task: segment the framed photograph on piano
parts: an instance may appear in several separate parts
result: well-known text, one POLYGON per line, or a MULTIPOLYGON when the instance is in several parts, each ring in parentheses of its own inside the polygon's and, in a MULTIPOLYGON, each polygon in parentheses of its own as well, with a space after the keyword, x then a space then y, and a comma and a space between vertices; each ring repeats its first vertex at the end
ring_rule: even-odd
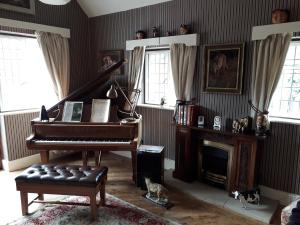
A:
POLYGON ((64 107, 62 119, 63 122, 81 122, 82 115, 83 109, 83 102, 67 101, 66 101, 64 105, 64 107))

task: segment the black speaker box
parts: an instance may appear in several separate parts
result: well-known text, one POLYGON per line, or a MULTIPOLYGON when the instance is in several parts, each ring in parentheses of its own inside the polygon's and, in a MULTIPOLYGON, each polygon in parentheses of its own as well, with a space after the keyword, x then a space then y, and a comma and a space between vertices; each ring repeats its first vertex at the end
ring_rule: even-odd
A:
POLYGON ((149 146, 141 145, 137 152, 137 181, 136 183, 138 187, 141 187, 141 189, 146 190, 145 177, 146 177, 150 178, 152 182, 161 184, 163 183, 164 161, 164 154, 163 147, 159 146, 149 146))

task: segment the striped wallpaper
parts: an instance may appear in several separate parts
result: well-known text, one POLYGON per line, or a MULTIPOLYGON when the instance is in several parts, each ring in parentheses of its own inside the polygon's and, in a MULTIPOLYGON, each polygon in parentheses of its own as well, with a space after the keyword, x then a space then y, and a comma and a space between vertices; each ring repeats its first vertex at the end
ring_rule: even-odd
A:
MULTIPOLYGON (((202 112, 207 123, 212 124, 214 115, 220 115, 223 119, 223 125, 227 124, 225 119, 232 119, 250 115, 250 109, 247 102, 250 97, 252 45, 251 41, 251 31, 253 26, 271 23, 271 11, 276 8, 289 8, 291 21, 300 20, 300 0, 175 0, 169 2, 118 13, 102 16, 90 19, 90 41, 92 61, 91 70, 91 76, 95 76, 97 51, 107 49, 125 49, 125 40, 134 39, 135 31, 143 29, 151 36, 151 30, 152 26, 158 26, 163 37, 168 30, 177 35, 180 24, 184 23, 191 24, 193 32, 200 34, 200 45, 198 49, 197 64, 192 92, 198 104, 202 106, 202 112), (203 46, 207 44, 228 43, 246 42, 246 46, 244 72, 243 95, 213 94, 201 93, 201 81, 203 77, 203 46)), ((272 135, 264 144, 261 154, 259 177, 259 183, 279 190, 296 193, 300 193, 299 164, 300 151, 299 146, 300 126, 278 123, 272 123, 272 135)), ((149 144, 162 144, 166 146, 167 157, 174 159, 175 134, 174 127, 171 123, 171 111, 159 109, 144 108, 140 107, 139 112, 143 115, 144 127, 144 143, 149 144)), ((126 81, 126 75, 121 79, 126 81)))

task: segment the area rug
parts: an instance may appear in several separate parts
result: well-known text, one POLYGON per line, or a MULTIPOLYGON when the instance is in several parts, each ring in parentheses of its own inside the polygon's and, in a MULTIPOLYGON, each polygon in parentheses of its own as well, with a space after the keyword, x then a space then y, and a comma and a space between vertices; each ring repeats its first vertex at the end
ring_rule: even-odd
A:
MULTIPOLYGON (((100 206, 98 210, 98 215, 96 220, 92 222, 90 220, 90 208, 86 206, 56 205, 46 204, 40 207, 37 211, 30 215, 21 218, 8 224, 11 225, 65 225, 69 224, 76 225, 114 225, 179 225, 176 222, 157 216, 143 209, 137 207, 129 203, 108 194, 106 194, 106 206, 104 207, 100 206)), ((86 203, 90 200, 86 197, 67 197, 62 200, 65 201, 86 203)))

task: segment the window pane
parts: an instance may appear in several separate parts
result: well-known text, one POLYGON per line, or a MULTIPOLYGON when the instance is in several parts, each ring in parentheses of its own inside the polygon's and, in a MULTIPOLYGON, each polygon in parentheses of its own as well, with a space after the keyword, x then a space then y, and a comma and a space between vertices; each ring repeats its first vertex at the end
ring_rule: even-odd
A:
POLYGON ((51 79, 45 64, 43 56, 36 39, 35 38, 21 37, 5 35, 0 35, 1 50, 0 57, 0 72, 1 106, 1 111, 7 111, 36 108, 40 108, 42 104, 48 108, 56 103, 58 99, 54 91, 51 79))
POLYGON ((175 93, 170 66, 170 59, 169 55, 170 55, 169 51, 163 50, 159 51, 147 51, 145 59, 145 103, 148 104, 160 104, 163 97, 168 106, 169 105, 174 106, 176 101, 175 93))

